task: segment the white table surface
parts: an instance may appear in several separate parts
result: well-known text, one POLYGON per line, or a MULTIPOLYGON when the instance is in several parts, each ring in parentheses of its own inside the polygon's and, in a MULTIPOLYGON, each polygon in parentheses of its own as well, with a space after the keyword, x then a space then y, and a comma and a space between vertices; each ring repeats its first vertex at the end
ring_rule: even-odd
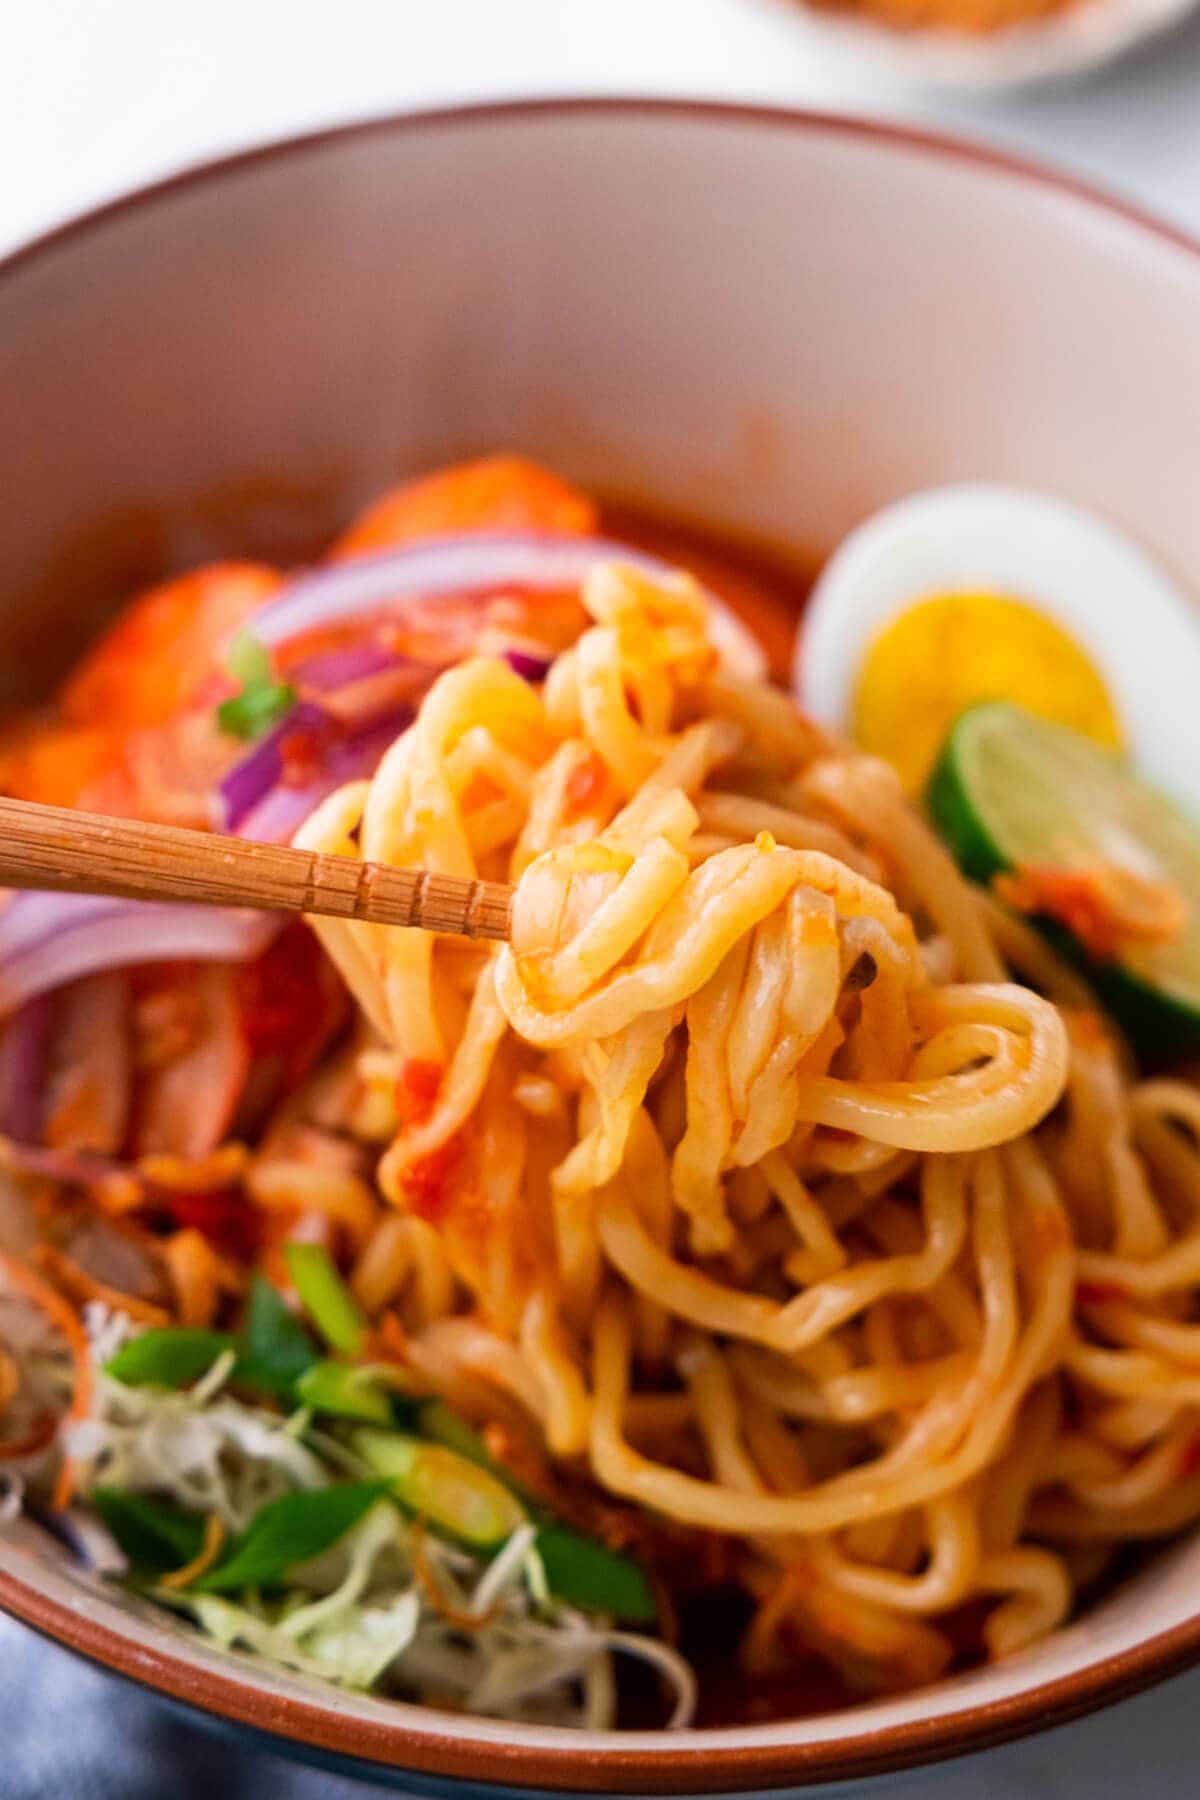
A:
MULTIPOLYGON (((369 114, 462 100, 548 93, 659 92, 868 112, 968 133, 1080 173, 1200 233, 1200 18, 1092 83, 985 102, 901 90, 831 54, 781 0, 200 0, 0 0, 0 252, 92 204, 193 162, 272 137, 369 114)), ((899 1791, 932 1800, 1099 1800, 1136 1793, 1143 1800, 1200 1792, 1200 1673, 1093 1719, 1020 1745, 902 1781, 899 1791)), ((23 1667, 30 1678, 30 1723, 38 1720, 37 1694, 56 1693, 59 1732, 109 1706, 89 1673, 74 1674, 59 1654, 18 1650, 8 1629, 5 1685, 13 1695, 23 1667)), ((165 1734, 155 1775, 112 1789, 131 1800, 188 1790, 183 1763, 209 1784, 214 1764, 190 1738, 165 1734)), ((295 1779, 260 1762, 242 1771, 259 1791, 323 1800, 360 1791, 320 1776, 295 1779)), ((0 1765, 0 1796, 12 1800, 49 1796, 45 1772, 19 1756, 0 1765)), ((102 1686, 123 1733, 155 1737, 127 1688, 102 1686)))
POLYGON ((1074 169, 1200 231, 1200 13, 1189 25, 1093 83, 988 102, 903 92, 828 51, 789 0, 145 0, 0 0, 0 250, 87 205, 193 161, 269 137, 361 115, 453 100, 557 92, 654 92, 745 99, 879 113, 967 132, 1074 169))

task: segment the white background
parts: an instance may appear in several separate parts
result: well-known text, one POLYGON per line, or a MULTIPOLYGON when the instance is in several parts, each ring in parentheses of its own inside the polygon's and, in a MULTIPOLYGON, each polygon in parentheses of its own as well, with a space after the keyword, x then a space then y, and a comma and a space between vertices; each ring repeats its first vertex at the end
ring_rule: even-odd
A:
MULTIPOLYGON (((661 92, 865 111, 969 133, 1079 172, 1200 233, 1200 15, 1181 31, 1086 85, 985 102, 901 90, 831 54, 787 0, 0 0, 0 252, 93 203, 194 161, 292 131, 421 104, 555 92, 661 92)), ((1200 1675, 1086 1723, 901 1785, 926 1800, 1087 1799, 1132 1794, 1150 1800, 1200 1791, 1200 1675)), ((350 1791, 316 1776, 285 1790, 308 1798, 350 1791)))
POLYGON ((1090 84, 985 102, 901 91, 828 51, 793 0, 0 0, 0 251, 84 206, 196 159, 346 117, 450 100, 554 92, 665 92, 870 111, 972 133, 1072 168, 1200 231, 1200 19, 1090 84))

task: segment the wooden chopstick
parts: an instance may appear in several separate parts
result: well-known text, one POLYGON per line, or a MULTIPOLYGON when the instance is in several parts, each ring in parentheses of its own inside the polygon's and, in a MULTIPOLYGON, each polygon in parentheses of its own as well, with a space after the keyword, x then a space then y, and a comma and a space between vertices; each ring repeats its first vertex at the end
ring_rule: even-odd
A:
POLYGON ((158 824, 150 824, 0 797, 0 887, 78 892, 145 900, 311 914, 417 928, 473 938, 503 940, 509 936, 512 889, 504 884, 465 879, 158 824))

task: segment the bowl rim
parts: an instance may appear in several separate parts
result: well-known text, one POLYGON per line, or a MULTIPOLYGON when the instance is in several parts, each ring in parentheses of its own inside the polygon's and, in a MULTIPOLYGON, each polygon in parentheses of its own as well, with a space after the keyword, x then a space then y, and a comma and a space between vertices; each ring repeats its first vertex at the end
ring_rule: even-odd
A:
MULTIPOLYGON (((458 1735, 446 1715, 427 1710, 420 1728, 405 1721, 423 1710, 397 1702, 395 1722, 344 1716, 331 1689, 328 1701, 267 1692, 243 1676, 244 1664, 230 1656, 227 1672, 138 1643, 136 1634, 41 1590, 16 1571, 26 1560, 0 1544, 0 1609, 108 1672, 225 1721, 336 1759, 363 1777, 390 1769, 443 1780, 586 1793, 740 1793, 863 1779, 975 1752, 1060 1724, 1137 1693, 1200 1662, 1200 1612, 1163 1632, 1047 1683, 935 1717, 914 1719, 865 1733, 854 1729, 851 1709, 846 1733, 814 1743, 754 1742, 754 1726, 740 1743, 709 1731, 661 1737, 661 1747, 613 1734, 609 1741, 563 1731, 560 1743, 518 1737, 458 1735)), ((632 117, 693 120, 719 127, 754 126, 894 148, 1031 184, 1200 263, 1200 236, 1082 178, 1001 149, 915 126, 810 109, 651 96, 582 95, 489 101, 406 110, 283 137, 190 165, 54 225, 0 257, 0 284, 11 280, 42 259, 145 207, 259 166, 356 140, 526 120, 632 117)))
POLYGON ((0 280, 5 280, 47 254, 149 204, 270 161, 281 160, 343 143, 398 132, 490 124, 503 119, 641 115, 701 119, 717 125, 751 125, 893 146, 1032 183, 1141 230, 1169 246, 1200 258, 1200 234, 1075 172, 1046 164, 1013 150, 915 124, 813 108, 669 96, 578 93, 566 96, 504 99, 410 108, 274 138, 233 152, 194 160, 160 177, 72 215, 14 245, 0 257, 0 280))

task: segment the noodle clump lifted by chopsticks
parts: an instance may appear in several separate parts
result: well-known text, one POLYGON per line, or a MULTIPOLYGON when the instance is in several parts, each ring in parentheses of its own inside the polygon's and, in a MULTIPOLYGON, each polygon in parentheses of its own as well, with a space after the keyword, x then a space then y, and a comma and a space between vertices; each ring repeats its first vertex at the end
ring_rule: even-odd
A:
MULTIPOLYGON (((591 627, 555 664, 540 694, 500 660, 474 659, 441 676, 372 779, 335 792, 297 835, 304 847, 517 884, 511 945, 491 948, 363 923, 311 921, 387 1051, 369 1052, 391 1081, 424 1070, 430 1100, 400 1131, 379 1165, 382 1190, 448 1266, 438 1315, 412 1334, 408 1354, 449 1391, 463 1378, 500 1385, 536 1417, 551 1455, 662 1517, 734 1541, 734 1575, 760 1602, 750 1652, 768 1665, 792 1613, 818 1638, 911 1682, 935 1676, 951 1656, 948 1637, 928 1621, 976 1595, 988 1599, 985 1646, 996 1655, 1037 1637, 1066 1615, 1080 1573, 1070 1554, 1026 1541, 1054 1449, 1099 1489, 1114 1459, 1102 1439, 1062 1431, 1057 1367, 1128 1356, 1084 1347, 1071 1333, 1077 1253, 1057 1168, 1061 1146, 1035 1131, 1071 1085, 1116 1078, 1112 1046, 1093 1020, 1011 981, 995 940, 1064 1002, 1078 998, 1070 977, 965 886, 886 768, 816 731, 781 694, 720 667, 700 590, 606 564, 586 584, 591 627)), ((1091 1370, 1111 1410, 1131 1410, 1136 1388, 1117 1367, 1091 1370)), ((1155 1210, 1148 1196, 1114 1171, 1112 1205, 1155 1210)), ((1092 1129, 1112 1141, 1129 1119, 1125 1095, 1092 1129)), ((1067 1538, 1092 1496, 1052 1503, 1067 1538)), ((1139 1498, 1141 1530, 1168 1488, 1167 1475, 1139 1498)))

